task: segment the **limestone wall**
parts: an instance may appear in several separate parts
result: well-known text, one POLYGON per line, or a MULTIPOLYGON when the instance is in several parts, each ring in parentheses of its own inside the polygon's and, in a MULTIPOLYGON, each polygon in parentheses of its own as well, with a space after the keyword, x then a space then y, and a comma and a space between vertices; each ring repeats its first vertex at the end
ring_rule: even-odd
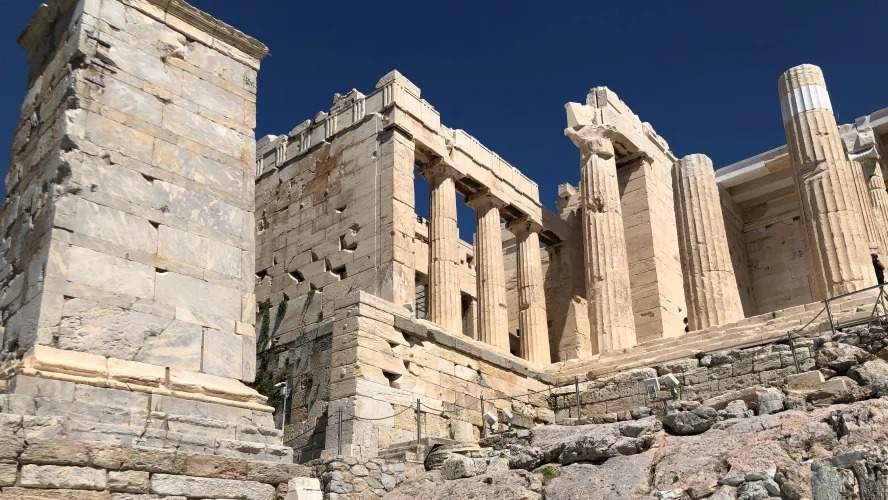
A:
POLYGON ((629 268, 637 340, 641 343, 649 339, 680 336, 684 333, 684 319, 686 312, 681 263, 676 252, 678 245, 675 216, 673 205, 672 165, 642 161, 623 165, 618 168, 629 268))
MULTIPOLYGON (((785 386, 789 376, 817 368, 831 376, 836 374, 835 369, 845 370, 863 359, 855 358, 860 352, 883 355, 887 340, 883 327, 857 328, 835 334, 822 327, 807 330, 804 335, 796 337, 791 347, 785 338, 757 346, 702 352, 695 356, 684 357, 647 367, 633 369, 580 384, 581 398, 581 417, 599 421, 630 420, 629 410, 641 407, 647 407, 664 414, 671 400, 701 401, 705 405, 720 407, 732 400, 753 398, 756 389, 785 386), (661 390, 651 397, 645 390, 644 379, 660 378, 661 390), (666 374, 673 374, 680 384, 674 393, 664 388, 666 374)), ((568 418, 577 418, 576 399, 573 386, 554 388, 551 401, 558 422, 568 418)))
POLYGON ((201 31, 151 3, 97 2, 54 1, 40 10, 21 40, 29 58, 31 77, 14 143, 7 183, 9 194, 3 209, 3 229, 12 236, 4 248, 1 305, 5 327, 4 352, 20 356, 35 345, 46 345, 250 381, 254 378, 253 217, 253 135, 257 68, 265 47, 239 34, 244 43, 237 49, 211 30, 201 31))
POLYGON ((290 491, 304 495, 317 490, 318 497, 299 496, 296 498, 320 498, 319 482, 309 478, 314 472, 307 467, 290 463, 273 463, 215 456, 185 451, 162 450, 148 447, 135 449, 110 443, 71 439, 58 432, 57 426, 45 417, 0 414, 0 437, 5 445, 0 450, 0 497, 13 499, 24 498, 46 498, 88 500, 106 500, 128 498, 233 498, 253 500, 272 500, 283 498, 290 491))
MULTIPOLYGON (((486 410, 509 409, 515 414, 515 421, 527 425, 552 420, 544 393, 516 400, 496 399, 546 389, 552 378, 539 372, 522 360, 496 351, 490 346, 463 336, 455 336, 444 332, 430 322, 412 318, 407 310, 363 292, 358 292, 338 301, 332 324, 311 326, 304 331, 316 339, 313 343, 296 346, 295 351, 319 350, 331 345, 328 367, 314 366, 311 370, 315 379, 322 377, 321 369, 329 373, 329 390, 325 395, 322 388, 312 394, 313 405, 308 410, 298 398, 294 401, 284 441, 296 448, 297 460, 306 460, 339 449, 349 456, 374 456, 380 450, 416 439, 415 405, 418 398, 422 406, 421 429, 423 437, 474 441, 480 436, 481 417, 480 396, 487 398, 486 410), (340 433, 339 423, 340 410, 343 422, 340 433)), ((296 378, 293 387, 304 385, 296 378)), ((278 356, 291 356, 284 349, 278 356)), ((290 361, 302 367, 302 361, 290 361)))
POLYGON ((743 224, 742 211, 733 200, 726 190, 720 188, 719 192, 723 218, 730 254, 739 292, 745 315, 752 315, 757 310, 755 304, 755 296, 749 274, 749 268, 750 264, 743 233, 743 224))
POLYGON ((721 188, 723 213, 736 275, 746 315, 756 315, 813 301, 808 274, 808 251, 800 216, 800 205, 784 148, 779 148, 737 164, 746 168, 729 167, 736 172, 720 173, 718 178, 721 188))

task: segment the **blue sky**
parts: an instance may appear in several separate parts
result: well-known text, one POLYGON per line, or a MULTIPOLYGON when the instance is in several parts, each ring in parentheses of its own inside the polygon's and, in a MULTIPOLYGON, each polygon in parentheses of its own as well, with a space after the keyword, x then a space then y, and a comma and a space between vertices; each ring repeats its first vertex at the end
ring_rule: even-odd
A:
MULTIPOLYGON (((395 67, 417 84, 448 126, 468 131, 540 184, 542 203, 553 206, 558 183, 578 179, 578 152, 563 135, 565 101, 581 101, 591 86, 608 85, 644 120, 651 122, 678 155, 704 152, 720 167, 784 142, 775 81, 785 68, 808 61, 824 68, 834 108, 841 123, 888 105, 888 67, 883 46, 888 1, 788 1, 562 2, 486 1, 286 2, 270 0, 193 0, 194 4, 265 42, 272 49, 260 72, 257 134, 282 133, 318 111, 328 109, 334 92, 371 89, 379 77, 395 67)), ((0 139, 5 165, 25 86, 24 57, 14 41, 39 3, 35 0, 0 0, 0 51, 5 77, 0 80, 0 139)))

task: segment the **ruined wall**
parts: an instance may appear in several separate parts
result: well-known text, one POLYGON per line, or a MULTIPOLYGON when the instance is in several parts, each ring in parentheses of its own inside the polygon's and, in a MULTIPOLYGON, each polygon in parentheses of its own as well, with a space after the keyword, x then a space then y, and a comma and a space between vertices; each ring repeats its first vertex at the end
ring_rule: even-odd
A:
MULTIPOLYGON (((30 61, 29 87, 14 145, 8 180, 11 193, 1 212, 4 225, 2 315, 5 331, 0 399, 0 497, 111 499, 126 496, 271 499, 287 493, 291 477, 312 472, 292 464, 293 450, 283 446, 265 398, 243 383, 254 380, 255 340, 253 173, 256 73, 267 49, 260 43, 180 0, 51 0, 42 5, 20 40, 30 61)), ((304 478, 289 491, 318 491, 318 483, 304 478)))
POLYGON ((341 449, 345 456, 374 456, 380 451, 393 445, 413 442, 416 437, 415 405, 418 398, 422 405, 421 431, 423 437, 474 441, 480 436, 481 416, 480 395, 488 399, 486 410, 511 409, 523 426, 552 419, 544 394, 536 394, 528 401, 526 397, 519 402, 500 398, 545 389, 552 378, 533 369, 524 361, 495 351, 491 346, 464 336, 456 336, 443 332, 430 322, 412 318, 407 310, 363 292, 357 292, 338 302, 332 325, 318 326, 317 339, 329 338, 332 346, 329 364, 329 390, 324 401, 318 401, 307 416, 294 411, 285 433, 287 443, 295 447, 297 460, 316 458, 325 449, 329 451, 341 449), (339 415, 343 422, 340 435, 339 415))
POLYGON ((686 312, 681 264, 677 253, 678 243, 675 218, 671 166, 647 161, 637 161, 619 167, 617 171, 621 194, 622 213, 624 224, 637 339, 639 343, 656 338, 681 336, 684 332, 684 319, 686 312))
POLYGON ((733 267, 745 316, 753 315, 753 311, 756 311, 755 298, 749 274, 749 259, 743 233, 743 222, 741 209, 733 201, 730 194, 725 189, 720 189, 719 193, 726 234, 733 267))
POLYGON ((9 195, 3 210, 5 241, 2 302, 6 352, 19 356, 36 344, 110 356, 249 381, 254 378, 253 219, 253 136, 257 59, 233 49, 210 48, 212 36, 192 28, 187 35, 152 16, 160 11, 148 4, 140 10, 119 2, 59 2, 43 8, 21 40, 29 56, 31 75, 7 179, 9 195))
POLYGON ((808 257, 803 228, 798 211, 798 202, 795 191, 784 193, 758 205, 744 210, 744 240, 749 261, 748 272, 755 299, 755 308, 751 314, 758 314, 814 301, 808 279, 808 257))

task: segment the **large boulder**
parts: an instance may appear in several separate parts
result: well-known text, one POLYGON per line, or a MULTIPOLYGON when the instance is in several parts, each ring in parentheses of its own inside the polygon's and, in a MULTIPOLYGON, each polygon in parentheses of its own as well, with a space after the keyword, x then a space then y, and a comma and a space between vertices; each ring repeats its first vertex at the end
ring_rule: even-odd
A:
POLYGON ((783 392, 778 389, 771 387, 757 393, 757 411, 758 415, 765 415, 782 411, 784 407, 785 396, 783 392))
POLYGON ((635 454, 648 449, 655 440, 656 434, 662 431, 662 425, 654 416, 641 419, 607 424, 593 424, 572 426, 556 425, 538 427, 532 430, 530 446, 539 449, 542 455, 540 463, 558 462, 564 464, 585 461, 599 462, 615 456, 635 454))
POLYGON ((875 359, 851 368, 848 372, 850 376, 856 380, 862 385, 872 387, 878 396, 888 395, 888 362, 881 359, 875 359))
POLYGON ((444 461, 441 467, 441 475, 444 479, 451 480, 475 476, 485 471, 487 467, 479 467, 476 463, 476 459, 470 458, 463 455, 456 454, 452 454, 444 461))
POLYGON ((520 469, 531 470, 542 464, 544 456, 542 451, 538 448, 520 444, 509 444, 506 449, 509 451, 509 467, 513 469, 520 469))
POLYGON ((458 500, 481 499, 516 500, 541 500, 542 482, 539 476, 524 470, 499 471, 456 480, 444 480, 437 471, 432 472, 403 483, 382 498, 388 500, 458 500))
POLYGON ((653 462, 654 452, 648 451, 643 453, 629 456, 617 456, 599 465, 577 463, 561 467, 555 470, 555 477, 547 482, 544 488, 544 492, 546 500, 577 500, 596 499, 605 500, 638 499, 656 499, 650 493, 650 486, 648 482, 648 475, 653 462))
POLYGON ((823 406, 838 403, 849 402, 854 400, 859 386, 853 379, 845 376, 837 376, 831 378, 823 383, 817 390, 807 395, 807 401, 815 405, 823 406))
POLYGON ((815 359, 816 366, 819 368, 828 368, 840 374, 844 374, 850 368, 869 360, 873 357, 870 353, 862 349, 848 344, 835 342, 826 342, 818 350, 815 359))
POLYGON ((710 407, 702 406, 691 411, 679 411, 668 414, 663 417, 663 425, 669 433, 677 435, 694 435, 702 433, 710 429, 714 423, 718 421, 719 416, 717 411, 710 407))

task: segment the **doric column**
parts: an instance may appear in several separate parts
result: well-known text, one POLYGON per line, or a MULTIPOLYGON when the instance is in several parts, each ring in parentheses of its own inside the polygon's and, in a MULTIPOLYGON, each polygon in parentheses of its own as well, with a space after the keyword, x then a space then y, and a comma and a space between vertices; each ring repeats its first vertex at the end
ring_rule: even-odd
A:
POLYGON ((515 236, 517 244, 517 276, 518 314, 520 333, 521 356, 534 365, 545 366, 551 363, 551 358, 548 334, 547 316, 540 249, 539 231, 543 228, 538 224, 527 220, 519 220, 510 224, 509 229, 515 236))
POLYGON ((869 260, 867 238, 854 178, 853 167, 845 152, 832 110, 821 68, 807 64, 790 68, 779 78, 778 87, 787 142, 793 166, 794 176, 799 196, 810 256, 812 294, 817 299, 852 291, 875 283, 869 260))
POLYGON ((436 323, 452 334, 459 334, 462 330, 462 322, 457 249, 459 238, 458 234, 455 180, 451 171, 439 160, 435 165, 423 171, 430 184, 429 275, 429 320, 436 323))
POLYGON ((478 339, 508 353, 509 349, 508 322, 503 252, 499 209, 505 204, 485 193, 473 197, 467 202, 476 212, 475 254, 478 309, 478 339))
POLYGON ((882 168, 878 157, 874 154, 858 159, 866 179, 872 211, 873 222, 880 240, 881 245, 880 249, 883 253, 888 252, 888 194, 884 180, 882 168))
POLYGON ((613 144, 605 134, 607 130, 589 124, 578 129, 569 128, 564 132, 581 151, 581 192, 583 211, 583 238, 587 300, 589 308, 590 333, 593 352, 607 352, 633 346, 636 342, 624 229, 613 144))
POLYGON ((675 195, 680 254, 684 273, 684 285, 688 311, 687 315, 690 330, 698 330, 739 320, 743 317, 743 311, 729 249, 719 195, 712 163, 708 156, 701 154, 692 154, 684 157, 676 163, 675 176, 675 195))

